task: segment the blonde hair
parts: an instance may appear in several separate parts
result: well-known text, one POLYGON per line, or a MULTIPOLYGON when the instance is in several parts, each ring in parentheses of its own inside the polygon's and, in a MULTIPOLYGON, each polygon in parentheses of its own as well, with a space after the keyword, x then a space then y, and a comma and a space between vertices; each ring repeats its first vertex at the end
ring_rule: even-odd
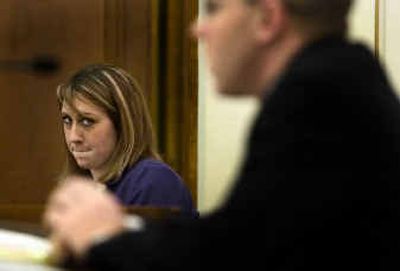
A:
MULTIPOLYGON (((116 130, 117 136, 117 144, 106 165, 106 171, 99 181, 105 183, 120 177, 126 167, 133 166, 136 162, 145 157, 149 157, 160 159, 159 155, 156 150, 152 125, 147 103, 142 91, 137 82, 134 78, 121 68, 108 64, 94 64, 85 67, 74 74, 67 83, 57 86, 57 96, 60 109, 64 103, 74 109, 74 99, 84 98, 104 110, 112 121, 116 130)), ((77 174, 90 176, 90 171, 79 167, 71 153, 67 149, 67 157, 63 172, 60 177, 61 180, 67 176, 77 174)))

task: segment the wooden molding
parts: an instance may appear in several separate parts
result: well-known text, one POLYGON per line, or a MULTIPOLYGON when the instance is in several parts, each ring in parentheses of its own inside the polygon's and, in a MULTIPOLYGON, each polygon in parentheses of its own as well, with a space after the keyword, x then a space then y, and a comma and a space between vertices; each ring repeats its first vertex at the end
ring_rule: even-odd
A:
POLYGON ((374 8, 375 16, 374 21, 375 19, 374 30, 375 33, 374 38, 375 51, 375 55, 378 59, 380 57, 380 53, 381 37, 380 33, 381 21, 381 13, 380 0, 375 0, 375 4, 374 8))
POLYGON ((164 33, 160 42, 160 61, 159 65, 160 81, 160 94, 159 98, 160 102, 159 123, 160 149, 164 159, 175 169, 179 172, 190 189, 195 203, 197 203, 197 130, 198 70, 198 61, 197 44, 189 35, 189 27, 198 15, 198 0, 180 0, 178 1, 165 1, 160 8, 161 16, 160 32, 164 33))

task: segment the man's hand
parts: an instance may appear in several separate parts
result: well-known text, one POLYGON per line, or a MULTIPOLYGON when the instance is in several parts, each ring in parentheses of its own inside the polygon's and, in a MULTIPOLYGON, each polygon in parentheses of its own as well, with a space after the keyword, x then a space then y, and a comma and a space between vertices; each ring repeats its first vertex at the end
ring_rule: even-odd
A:
POLYGON ((58 251, 57 254, 64 255, 68 251, 72 252, 75 256, 82 257, 92 244, 97 240, 111 237, 123 231, 124 227, 123 223, 124 219, 124 214, 122 208, 113 195, 103 190, 101 190, 93 182, 82 177, 74 176, 63 182, 52 194, 49 199, 44 215, 44 221, 50 232, 51 240, 57 240, 57 249, 67 251, 58 251))

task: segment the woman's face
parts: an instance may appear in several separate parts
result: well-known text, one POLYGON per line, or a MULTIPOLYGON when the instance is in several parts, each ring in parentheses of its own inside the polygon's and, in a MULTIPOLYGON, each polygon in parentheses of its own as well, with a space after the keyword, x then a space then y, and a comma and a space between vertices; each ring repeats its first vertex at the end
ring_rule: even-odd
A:
POLYGON ((96 179, 104 173, 104 167, 107 161, 110 157, 116 145, 117 139, 117 133, 112 121, 103 109, 95 105, 88 100, 83 98, 75 98, 73 101, 73 106, 76 110, 72 108, 65 103, 62 106, 62 117, 65 139, 68 149, 80 167, 91 171, 93 177, 96 179))

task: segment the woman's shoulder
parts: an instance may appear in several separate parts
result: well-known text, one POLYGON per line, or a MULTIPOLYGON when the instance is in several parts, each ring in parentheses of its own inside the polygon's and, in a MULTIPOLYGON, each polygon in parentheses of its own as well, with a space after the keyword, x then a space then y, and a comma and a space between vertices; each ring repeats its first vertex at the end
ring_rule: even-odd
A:
POLYGON ((150 176, 159 177, 163 177, 164 180, 177 179, 182 179, 176 172, 173 168, 163 161, 152 158, 144 158, 139 161, 133 166, 128 169, 126 173, 127 176, 131 175, 140 176, 144 176, 148 177, 150 176))
POLYGON ((134 168, 148 169, 155 170, 167 171, 171 171, 175 173, 175 169, 174 171, 171 166, 164 162, 160 160, 153 158, 144 158, 137 162, 134 166, 134 168))

